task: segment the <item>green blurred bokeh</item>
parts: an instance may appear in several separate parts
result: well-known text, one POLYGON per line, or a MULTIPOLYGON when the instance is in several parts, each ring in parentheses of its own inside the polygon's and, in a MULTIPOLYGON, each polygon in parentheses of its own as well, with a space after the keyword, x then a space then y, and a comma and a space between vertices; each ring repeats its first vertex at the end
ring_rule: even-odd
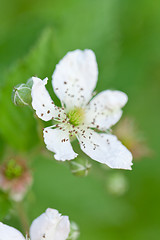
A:
MULTIPOLYGON (((99 68, 99 81, 96 89, 98 92, 105 89, 117 89, 126 92, 130 99, 124 110, 124 115, 129 115, 134 117, 145 134, 149 145, 153 149, 154 155, 134 163, 132 171, 105 170, 97 163, 93 162, 93 167, 88 177, 78 178, 71 174, 67 165, 56 162, 51 154, 45 157, 39 154, 31 159, 34 176, 34 182, 32 190, 25 200, 30 222, 48 207, 55 208, 79 224, 81 233, 79 240, 117 240, 142 240, 159 239, 160 233, 160 210, 159 206, 160 198, 160 152, 159 141, 160 101, 160 2, 156 0, 137 0, 133 1, 123 0, 36 0, 32 1, 14 0, 0 0, 0 70, 1 74, 0 83, 0 156, 2 160, 8 151, 20 154, 26 155, 41 144, 37 132, 37 123, 30 108, 16 108, 11 101, 12 87, 19 83, 24 82, 34 74, 42 78, 46 77, 50 79, 56 64, 69 50, 90 48, 95 51, 99 68), (113 172, 123 172, 128 181, 129 189, 124 196, 114 196, 109 194, 106 188, 107 175, 113 172)), ((5 221, 22 230, 18 221, 6 218, 5 221)), ((5 214, 0 210, 1 221, 5 214)), ((0 200, 1 207, 4 200, 0 200)))

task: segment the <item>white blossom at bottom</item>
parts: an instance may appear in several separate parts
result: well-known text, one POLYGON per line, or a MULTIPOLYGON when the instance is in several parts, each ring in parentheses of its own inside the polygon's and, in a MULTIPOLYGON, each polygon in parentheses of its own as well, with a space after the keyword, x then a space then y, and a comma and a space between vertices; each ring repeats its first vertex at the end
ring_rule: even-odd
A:
MULTIPOLYGON (((68 238, 70 230, 70 222, 68 216, 62 216, 57 210, 48 208, 45 213, 42 214, 32 222, 30 229, 30 240, 65 240, 68 238)), ((0 240, 25 240, 24 236, 16 229, 0 222, 0 240)))

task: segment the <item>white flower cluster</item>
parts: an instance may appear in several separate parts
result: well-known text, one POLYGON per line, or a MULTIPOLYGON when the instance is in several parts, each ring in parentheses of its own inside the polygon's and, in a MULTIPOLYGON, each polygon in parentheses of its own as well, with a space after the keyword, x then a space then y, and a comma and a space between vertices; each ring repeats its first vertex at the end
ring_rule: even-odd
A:
POLYGON ((112 168, 127 169, 131 169, 132 163, 132 156, 126 147, 122 145, 114 135, 107 133, 111 126, 118 122, 122 114, 121 108, 125 105, 128 99, 126 94, 120 91, 107 90, 100 93, 92 99, 93 95, 93 91, 96 86, 98 75, 98 69, 95 55, 92 50, 77 50, 68 53, 57 65, 52 77, 52 83, 54 91, 58 98, 60 99, 62 107, 59 107, 55 105, 45 87, 48 79, 46 78, 43 80, 33 76, 32 99, 32 105, 35 110, 38 117, 45 121, 54 120, 58 123, 44 129, 44 139, 47 149, 55 153, 55 159, 63 161, 73 159, 77 157, 71 145, 70 140, 71 136, 76 136, 80 144, 81 150, 91 158, 112 168))
MULTIPOLYGON (((30 240, 65 240, 68 238, 70 230, 70 223, 68 217, 69 216, 61 216, 57 210, 53 209, 47 209, 46 212, 41 215, 32 222, 30 229, 30 240)), ((0 240, 25 240, 24 236, 16 229, 0 222, 0 240)))

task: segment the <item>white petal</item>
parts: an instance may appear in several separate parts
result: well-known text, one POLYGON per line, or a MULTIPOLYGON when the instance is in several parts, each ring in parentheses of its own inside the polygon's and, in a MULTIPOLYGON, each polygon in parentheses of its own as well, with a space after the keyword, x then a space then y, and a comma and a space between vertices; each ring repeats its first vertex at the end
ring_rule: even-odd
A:
POLYGON ((122 169, 126 169, 131 170, 132 162, 132 156, 128 149, 119 141, 117 140, 116 136, 115 136, 108 134, 99 134, 93 131, 94 130, 85 129, 85 131, 84 135, 78 134, 78 137, 80 144, 81 149, 89 156, 93 159, 97 161, 105 164, 112 168, 122 169))
POLYGON ((25 239, 21 233, 16 229, 7 225, 4 224, 0 222, 0 240, 25 240, 25 239))
POLYGON ((98 69, 95 55, 93 51, 91 50, 83 50, 85 51, 78 50, 74 50, 76 51, 68 52, 66 55, 57 65, 52 77, 53 78, 52 82, 54 90, 59 99, 66 104, 67 108, 71 109, 75 106, 81 106, 87 103, 90 99, 97 82, 98 73, 98 69))
POLYGON ((54 237, 54 240, 62 240, 67 239, 68 236, 70 231, 70 224, 68 216, 63 216, 59 222, 59 224, 57 225, 54 237))
MULTIPOLYGON (((67 130, 64 131, 57 128, 58 129, 53 129, 49 127, 50 128, 45 128, 43 134, 44 132, 44 141, 46 145, 47 149, 55 153, 54 158, 57 160, 66 161, 64 160, 69 160, 73 159, 77 157, 77 154, 74 152, 69 139, 69 134, 67 130)), ((60 127, 60 124, 59 125, 60 127)))
MULTIPOLYGON (((36 77, 32 77, 33 81, 32 92, 31 90, 32 99, 32 103, 33 109, 35 109, 38 117, 45 121, 49 121, 50 120, 54 117, 54 118, 58 116, 59 112, 59 108, 55 106, 48 92, 45 87, 46 84, 48 79, 46 78, 43 80, 40 79, 36 77)), ((63 110, 61 108, 61 115, 63 110)))
POLYGON ((45 213, 42 214, 32 222, 30 229, 30 234, 31 240, 39 240, 43 239, 48 240, 66 240, 69 234, 70 230, 70 224, 69 220, 67 216, 61 216, 57 210, 53 209, 47 209, 45 213), (59 238, 56 237, 60 236, 59 237, 59 238))
POLYGON ((95 97, 91 101, 88 106, 88 109, 86 109, 86 118, 85 122, 91 127, 97 127, 102 130, 106 130, 119 121, 120 117, 121 119, 122 112, 121 108, 127 103, 128 98, 126 94, 120 91, 115 91, 107 90, 100 93, 95 97))

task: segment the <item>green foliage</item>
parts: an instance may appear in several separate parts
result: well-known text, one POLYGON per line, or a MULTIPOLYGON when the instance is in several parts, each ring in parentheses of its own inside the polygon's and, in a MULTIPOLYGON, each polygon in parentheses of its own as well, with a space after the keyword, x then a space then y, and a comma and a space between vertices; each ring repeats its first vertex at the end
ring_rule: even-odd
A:
POLYGON ((54 62, 55 57, 54 54, 54 43, 53 34, 51 29, 46 29, 43 33, 37 44, 31 51, 29 55, 22 60, 17 62, 12 68, 9 72, 5 79, 5 85, 1 88, 0 93, 1 110, 0 127, 0 133, 10 145, 20 150, 26 150, 32 148, 38 141, 36 129, 36 125, 35 121, 33 117, 33 112, 29 108, 20 109, 14 105, 11 101, 11 94, 14 86, 15 86, 19 83, 24 82, 32 76, 38 76, 42 78, 50 73, 51 73, 51 63, 54 62))
MULTIPOLYGON (((31 1, 9 0, 4 1, 0 0, 0 69, 1 73, 0 90, 0 157, 3 153, 4 149, 8 150, 10 145, 18 154, 22 149, 26 156, 31 148, 38 144, 37 127, 32 110, 26 107, 21 109, 13 105, 11 101, 11 94, 13 87, 20 83, 26 82, 31 76, 48 77, 50 78, 56 64, 69 50, 89 48, 93 49, 96 53, 99 69, 99 81, 96 90, 100 91, 109 88, 124 90, 129 96, 129 101, 124 110, 124 114, 129 113, 134 117, 149 140, 149 144, 156 153, 152 158, 134 163, 132 172, 123 172, 129 188, 123 196, 112 195, 108 192, 106 183, 108 170, 93 162, 93 167, 90 174, 85 178, 78 178, 72 175, 65 165, 50 161, 45 157, 38 155, 33 164, 34 174, 33 192, 28 209, 30 221, 39 215, 48 207, 52 207, 67 215, 79 225, 81 234, 79 239, 86 240, 108 239, 113 240, 117 239, 142 240, 158 239, 160 235, 160 212, 159 207, 160 195, 159 190, 160 180, 159 167, 160 169, 159 126, 160 113, 159 108, 160 76, 160 33, 159 29, 160 21, 160 2, 151 0, 134 1, 122 0, 83 0, 79 1, 71 0, 48 0, 44 1, 40 0, 31 1)), ((0 218, 2 219, 8 212, 7 195, 0 194, 0 218)), ((49 91, 52 86, 49 82, 49 91)), ((50 154, 50 160, 54 156, 50 154)), ((110 170, 110 175, 113 171, 117 170, 110 170)))
POLYGON ((5 216, 6 218, 6 216, 9 212, 9 211, 11 208, 11 203, 8 198, 8 195, 4 193, 1 191, 0 192, 0 221, 2 221, 5 216))
POLYGON ((4 153, 5 147, 5 143, 2 137, 0 135, 0 163, 1 161, 4 153))

